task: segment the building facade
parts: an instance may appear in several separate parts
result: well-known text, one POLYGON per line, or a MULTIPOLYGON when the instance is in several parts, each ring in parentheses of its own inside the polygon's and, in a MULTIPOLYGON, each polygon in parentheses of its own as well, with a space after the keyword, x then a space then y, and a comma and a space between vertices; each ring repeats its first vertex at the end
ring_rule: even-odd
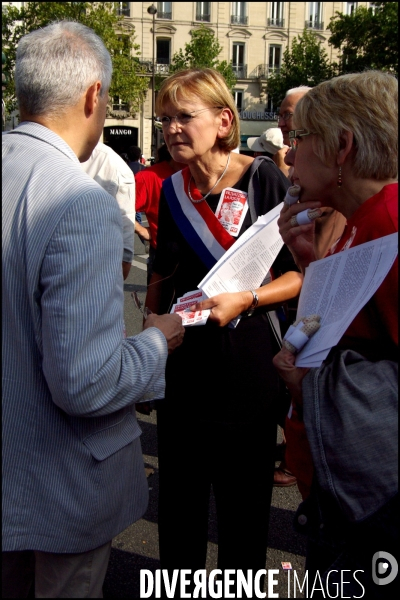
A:
MULTIPOLYGON (((116 9, 121 17, 134 27, 135 42, 140 46, 139 61, 145 68, 150 88, 145 101, 136 115, 130 117, 123 98, 111 98, 110 112, 106 121, 102 140, 119 152, 124 152, 129 145, 139 145, 148 160, 163 140, 161 131, 153 129, 154 82, 156 76, 168 76, 172 56, 192 40, 192 32, 204 24, 212 31, 223 48, 218 60, 231 61, 237 80, 233 93, 241 119, 241 151, 248 150, 246 141, 249 136, 259 135, 268 128, 277 126, 276 107, 269 101, 266 89, 268 77, 280 69, 285 49, 291 46, 293 38, 301 34, 306 27, 314 32, 325 48, 331 61, 337 60, 337 51, 327 44, 331 33, 327 29, 331 18, 338 12, 350 14, 360 6, 374 6, 369 2, 142 2, 115 2, 116 9)), ((19 5, 24 3, 9 3, 19 5)))
MULTIPOLYGON (((118 2, 118 9, 125 19, 129 19, 135 29, 135 42, 139 44, 141 51, 140 62, 146 66, 149 76, 149 92, 142 109, 135 119, 115 120, 105 125, 123 129, 129 126, 134 128, 137 141, 145 156, 149 157, 154 149, 152 145, 153 63, 156 75, 168 75, 169 65, 174 54, 191 41, 191 33, 202 25, 209 27, 223 48, 218 60, 231 61, 237 80, 233 93, 241 118, 241 151, 248 150, 246 141, 249 136, 259 135, 268 128, 277 126, 276 108, 268 99, 266 88, 269 75, 279 71, 285 49, 290 46, 294 37, 301 35, 305 27, 313 31, 326 49, 331 62, 337 59, 337 51, 327 44, 331 33, 326 28, 336 12, 351 14, 359 5, 368 6, 374 3, 366 2, 156 2, 118 2)), ((162 132, 156 132, 156 147, 162 142, 162 132)))

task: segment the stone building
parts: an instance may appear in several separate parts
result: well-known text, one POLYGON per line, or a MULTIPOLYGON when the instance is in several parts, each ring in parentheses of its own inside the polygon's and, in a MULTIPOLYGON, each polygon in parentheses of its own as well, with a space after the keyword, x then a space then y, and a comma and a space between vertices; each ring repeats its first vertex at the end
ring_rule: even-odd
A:
MULTIPOLYGON (((279 70, 285 49, 290 46, 294 37, 302 33, 305 26, 313 31, 326 48, 330 60, 337 59, 337 53, 328 43, 330 33, 327 29, 330 19, 338 11, 348 15, 360 5, 368 6, 374 3, 362 2, 156 2, 118 2, 118 11, 134 25, 136 40, 141 50, 140 62, 146 65, 149 76, 149 92, 142 109, 135 119, 107 120, 106 127, 113 127, 116 135, 124 135, 132 126, 135 143, 141 147, 147 158, 155 151, 152 145, 152 86, 153 59, 156 74, 168 75, 169 64, 174 53, 191 41, 191 32, 203 24, 210 28, 222 46, 222 51, 218 59, 231 61, 237 77, 234 93, 235 100, 241 116, 241 151, 248 150, 246 141, 249 136, 259 135, 268 128, 276 126, 276 107, 268 99, 266 88, 268 76, 279 70), (158 10, 153 14, 154 7, 158 10)), ((154 134, 155 147, 162 143, 162 133, 156 130, 154 134)), ((119 102, 123 105, 123 99, 115 99, 114 110, 119 102)), ((107 142, 113 144, 111 137, 106 129, 107 142)))
MULTIPOLYGON (((241 116, 241 151, 248 150, 246 141, 249 136, 259 135, 268 128, 276 126, 276 107, 269 101, 266 91, 267 80, 270 74, 279 71, 285 49, 291 45, 293 38, 301 34, 306 27, 313 31, 326 48, 330 60, 337 59, 337 52, 328 43, 330 33, 327 29, 330 19, 337 11, 349 15, 359 6, 373 6, 370 2, 181 2, 115 2, 116 10, 135 30, 135 43, 140 45, 139 61, 145 66, 149 84, 149 91, 142 107, 134 117, 129 116, 124 98, 111 98, 111 115, 106 120, 102 139, 119 152, 124 151, 128 145, 140 145, 147 160, 162 142, 162 132, 152 128, 152 117, 154 97, 153 84, 156 75, 168 75, 170 62, 174 53, 191 41, 191 33, 203 24, 211 29, 223 48, 218 60, 231 61, 237 80, 233 93, 241 116)), ((24 3, 14 2, 18 6, 24 3)))

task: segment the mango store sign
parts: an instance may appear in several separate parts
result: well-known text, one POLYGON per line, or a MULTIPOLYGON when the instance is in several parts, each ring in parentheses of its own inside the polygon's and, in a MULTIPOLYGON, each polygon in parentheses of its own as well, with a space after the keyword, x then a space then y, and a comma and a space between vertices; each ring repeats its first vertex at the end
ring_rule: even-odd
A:
POLYGON ((111 135, 132 135, 132 131, 131 129, 115 128, 111 128, 110 127, 109 132, 111 135))

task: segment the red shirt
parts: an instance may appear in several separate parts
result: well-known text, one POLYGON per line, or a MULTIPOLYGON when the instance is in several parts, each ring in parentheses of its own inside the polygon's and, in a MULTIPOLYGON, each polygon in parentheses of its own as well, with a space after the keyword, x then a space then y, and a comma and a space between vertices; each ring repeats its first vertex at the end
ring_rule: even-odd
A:
MULTIPOLYGON (((398 260, 397 257, 387 276, 373 296, 360 311, 353 321, 338 344, 343 347, 355 350, 370 360, 377 360, 385 358, 393 358, 394 345, 398 346, 398 260)), ((398 183, 385 186, 379 193, 369 199, 360 206, 348 221, 343 233, 332 253, 335 254, 347 248, 357 246, 366 242, 398 232, 398 183)))
POLYGON ((175 172, 171 167, 168 162, 164 162, 158 163, 139 172, 135 175, 136 191, 136 197, 135 210, 138 212, 145 212, 149 225, 151 237, 150 243, 153 248, 156 248, 157 233, 158 225, 158 215, 160 195, 163 181, 175 172))

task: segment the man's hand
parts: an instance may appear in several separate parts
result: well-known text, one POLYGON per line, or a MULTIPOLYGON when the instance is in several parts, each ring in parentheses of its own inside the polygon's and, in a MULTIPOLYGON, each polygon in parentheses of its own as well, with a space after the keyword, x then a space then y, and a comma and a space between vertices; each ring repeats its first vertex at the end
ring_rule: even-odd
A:
POLYGON ((147 329, 149 327, 156 327, 163 333, 167 341, 169 354, 179 346, 181 345, 186 330, 183 328, 181 316, 174 314, 169 314, 159 315, 151 313, 145 320, 143 329, 147 329))

